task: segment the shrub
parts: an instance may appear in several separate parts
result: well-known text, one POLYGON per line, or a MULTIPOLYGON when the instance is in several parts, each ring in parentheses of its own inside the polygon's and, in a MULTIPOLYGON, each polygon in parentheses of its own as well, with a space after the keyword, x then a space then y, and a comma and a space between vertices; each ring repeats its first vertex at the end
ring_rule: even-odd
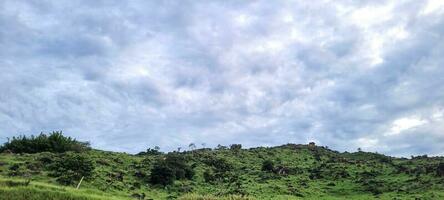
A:
POLYGON ((206 158, 203 162, 209 166, 213 168, 216 173, 224 173, 230 171, 234 168, 232 164, 227 161, 226 159, 222 158, 212 157, 206 158))
POLYGON ((274 168, 274 162, 270 160, 265 160, 262 164, 262 171, 273 172, 274 168))
POLYGON ((213 172, 212 171, 207 169, 207 170, 204 171, 203 175, 204 181, 208 183, 216 181, 216 178, 213 172))
POLYGON ((436 174, 439 176, 443 176, 444 178, 444 162, 443 162, 439 163, 439 164, 436 169, 436 174))
POLYGON ((8 175, 11 176, 19 176, 23 174, 22 170, 20 169, 20 165, 18 164, 14 164, 12 165, 8 168, 9 170, 8 175))
POLYGON ((141 156, 146 155, 159 155, 164 154, 159 150, 161 149, 157 146, 155 147, 154 148, 154 149, 149 148, 144 152, 140 152, 137 154, 135 154, 141 156))
POLYGON ((236 150, 237 151, 241 149, 242 147, 242 145, 240 144, 231 144, 230 147, 231 150, 236 150))
POLYGON ((62 132, 53 132, 48 135, 41 133, 40 135, 27 137, 28 136, 22 136, 14 137, 9 141, 3 144, 0 148, 0 152, 9 151, 15 153, 32 153, 47 152, 62 153, 68 151, 82 152, 83 151, 89 149, 89 143, 76 141, 74 138, 63 136, 62 132))
POLYGON ((223 158, 211 157, 209 157, 202 161, 211 168, 211 170, 207 170, 204 174, 204 179, 208 182, 221 181, 226 179, 230 177, 232 174, 228 173, 231 172, 234 168, 234 166, 225 159, 223 158))
POLYGON ((57 177, 58 182, 65 185, 69 185, 74 183, 78 181, 83 177, 88 178, 92 176, 95 167, 93 161, 86 155, 77 153, 69 152, 59 155, 61 156, 57 157, 49 167, 52 172, 50 176, 57 177))
POLYGON ((156 162, 151 170, 150 181, 153 184, 159 184, 164 186, 173 184, 175 180, 187 179, 191 179, 194 175, 194 170, 186 163, 186 159, 184 157, 177 154, 168 154, 164 159, 160 159, 156 162))
POLYGON ((166 165, 162 164, 159 164, 155 166, 154 167, 151 171, 150 182, 153 184, 159 184, 164 186, 173 184, 176 179, 176 177, 173 169, 166 165))

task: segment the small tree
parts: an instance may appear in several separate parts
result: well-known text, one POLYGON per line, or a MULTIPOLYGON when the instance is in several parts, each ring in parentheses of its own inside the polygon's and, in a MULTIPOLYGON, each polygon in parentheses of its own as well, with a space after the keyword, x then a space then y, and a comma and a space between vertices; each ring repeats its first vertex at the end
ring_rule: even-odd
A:
POLYGON ((155 146, 154 149, 149 148, 144 152, 140 152, 136 155, 142 156, 143 155, 160 155, 163 153, 159 151, 161 149, 157 146, 155 146))
POLYGON ((176 179, 176 176, 174 170, 170 168, 171 167, 162 162, 155 165, 151 171, 150 182, 153 184, 159 184, 164 186, 173 184, 176 179))
POLYGON ((436 173, 439 177, 440 176, 444 177, 444 162, 440 162, 442 163, 439 163, 436 169, 436 173))
POLYGON ((265 160, 262 164, 262 171, 273 172, 274 168, 274 162, 270 160, 265 160))
POLYGON ((162 158, 157 161, 151 171, 150 182, 153 184, 159 184, 164 186, 172 184, 176 180, 187 179, 191 179, 194 175, 194 171, 191 166, 188 165, 184 157, 178 154, 169 154, 164 158, 162 158))
POLYGON ((78 181, 83 177, 88 178, 92 176, 95 167, 93 161, 86 155, 77 153, 69 152, 60 155, 49 167, 52 172, 50 175, 56 177, 58 182, 65 185, 70 185, 78 181))
POLYGON ((207 170, 205 174, 204 172, 204 177, 205 181, 210 182, 217 181, 221 181, 229 177, 230 175, 230 171, 234 170, 234 166, 224 158, 211 157, 207 157, 203 162, 210 167, 211 167, 211 170, 207 170))
POLYGON ((232 150, 238 151, 242 149, 242 145, 240 144, 231 144, 230 147, 231 151, 232 150))
POLYGON ((196 145, 194 143, 190 143, 188 147, 189 147, 190 150, 195 150, 196 149, 196 145))

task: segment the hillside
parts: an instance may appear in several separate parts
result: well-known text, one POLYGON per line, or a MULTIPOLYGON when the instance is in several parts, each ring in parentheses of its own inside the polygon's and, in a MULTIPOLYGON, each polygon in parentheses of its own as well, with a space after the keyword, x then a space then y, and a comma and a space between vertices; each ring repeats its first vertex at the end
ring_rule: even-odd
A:
MULTIPOLYGON (((281 146, 268 148, 264 147, 242 149, 240 145, 233 145, 232 148, 222 146, 216 149, 200 149, 164 154, 152 150, 140 155, 92 150, 76 153, 53 153, 45 152, 30 154, 25 153, 17 154, 7 152, 0 154, 0 200, 27 199, 34 200, 51 199, 177 199, 336 199, 444 199, 444 157, 435 157, 419 156, 408 159, 390 157, 379 154, 366 152, 342 153, 321 146, 288 144, 281 146), (56 175, 51 163, 71 157, 79 155, 89 159, 94 167, 90 176, 83 181, 78 190, 74 189, 80 180, 62 179, 67 174, 56 175), (174 165, 181 166, 190 170, 189 178, 177 178, 170 183, 153 184, 153 168, 159 167, 162 162, 169 162, 170 157, 184 161, 184 164, 176 160, 174 165)), ((160 169, 160 175, 169 174, 160 169)))

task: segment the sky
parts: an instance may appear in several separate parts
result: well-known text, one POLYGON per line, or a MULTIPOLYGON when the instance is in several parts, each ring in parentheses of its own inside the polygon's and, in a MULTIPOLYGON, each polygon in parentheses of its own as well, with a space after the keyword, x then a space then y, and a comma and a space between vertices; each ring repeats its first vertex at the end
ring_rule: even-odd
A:
POLYGON ((135 153, 157 145, 164 151, 187 148, 190 143, 207 147, 240 143, 245 147, 272 146, 290 143, 307 143, 313 140, 317 144, 341 151, 353 151, 357 149, 397 156, 423 155, 444 155, 444 0, 419 1, 415 0, 395 1, 376 0, 312 1, 211 1, 77 0, 1 0, 0 5, 0 142, 4 142, 10 137, 21 134, 27 135, 59 130, 82 141, 90 141, 94 148, 135 153))

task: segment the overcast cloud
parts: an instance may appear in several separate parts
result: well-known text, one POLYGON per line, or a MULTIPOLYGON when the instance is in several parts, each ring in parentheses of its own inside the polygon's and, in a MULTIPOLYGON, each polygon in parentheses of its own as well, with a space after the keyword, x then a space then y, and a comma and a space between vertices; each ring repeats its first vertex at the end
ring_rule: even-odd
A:
POLYGON ((166 151, 187 146, 192 142, 212 147, 221 144, 241 143, 246 147, 315 141, 320 145, 343 151, 354 151, 359 147, 367 151, 375 151, 398 156, 417 154, 444 155, 444 0, 421 1, 326 1, 142 1, 2 0, 0 6, 0 141, 18 134, 32 134, 60 130, 81 140, 91 141, 94 148, 134 153, 156 145, 166 151))

